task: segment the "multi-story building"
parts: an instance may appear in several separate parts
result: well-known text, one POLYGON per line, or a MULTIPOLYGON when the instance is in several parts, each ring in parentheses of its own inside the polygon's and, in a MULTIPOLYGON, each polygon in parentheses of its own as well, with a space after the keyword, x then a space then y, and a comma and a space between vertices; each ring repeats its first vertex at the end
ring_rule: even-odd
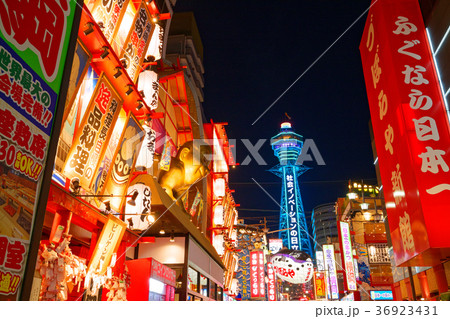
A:
MULTIPOLYGON (((74 57, 67 63, 67 94, 60 97, 60 103, 53 119, 52 135, 48 137, 49 159, 44 169, 34 171, 36 175, 17 171, 2 164, 1 218, 0 241, 2 245, 11 242, 11 251, 23 248, 22 260, 0 265, 1 274, 10 273, 20 288, 6 294, 0 293, 1 298, 31 300, 222 300, 234 281, 233 254, 219 255, 213 244, 212 207, 222 198, 219 193, 221 185, 228 195, 226 229, 227 251, 231 253, 236 212, 234 202, 226 183, 217 182, 230 156, 216 157, 215 153, 225 154, 229 148, 223 124, 205 123, 201 103, 203 99, 202 86, 201 42, 191 38, 185 41, 186 50, 182 52, 169 50, 170 29, 182 30, 183 24, 172 18, 174 0, 154 1, 115 1, 113 11, 101 1, 86 1, 77 14, 70 43, 74 57), (44 270, 58 261, 59 265, 70 262, 74 276, 63 276, 44 270), (207 143, 206 138, 220 141, 220 147, 207 143), (70 289, 74 282, 81 282, 80 289, 70 289), (46 174, 48 181, 43 183, 40 173, 46 174), (41 274, 34 272, 37 264, 41 274)), ((23 154, 33 151, 40 159, 44 155, 22 143, 23 154)), ((21 111, 13 102, 4 113, 21 111)), ((41 101, 48 103, 45 93, 41 101)), ((32 132, 38 137, 38 129, 32 132)), ((17 63, 23 62, 14 56, 17 63)))
POLYGON ((322 204, 315 207, 312 212, 311 219, 311 225, 313 240, 313 251, 322 250, 322 245, 331 243, 332 239, 338 237, 338 232, 336 222, 335 203, 329 203, 325 204, 322 204))

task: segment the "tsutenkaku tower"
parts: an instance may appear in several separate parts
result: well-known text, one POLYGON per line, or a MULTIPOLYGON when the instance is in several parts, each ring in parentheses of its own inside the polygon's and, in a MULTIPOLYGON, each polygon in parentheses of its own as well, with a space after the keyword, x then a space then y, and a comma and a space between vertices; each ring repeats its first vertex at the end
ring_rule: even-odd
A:
POLYGON ((280 163, 273 167, 269 171, 282 178, 281 206, 279 228, 280 230, 291 228, 280 232, 280 237, 283 241, 283 245, 290 249, 300 250, 312 256, 312 250, 309 238, 305 216, 298 181, 298 177, 310 168, 297 163, 297 161, 302 149, 304 140, 302 136, 294 132, 289 122, 285 122, 281 124, 280 133, 271 138, 271 142, 272 148, 280 163))

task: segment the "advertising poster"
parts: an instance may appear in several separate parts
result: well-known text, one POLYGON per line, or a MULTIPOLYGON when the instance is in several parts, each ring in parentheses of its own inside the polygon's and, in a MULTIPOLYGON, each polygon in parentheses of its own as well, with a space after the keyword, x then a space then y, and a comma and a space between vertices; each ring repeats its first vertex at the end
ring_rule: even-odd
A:
POLYGON ((91 274, 102 275, 106 273, 107 269, 110 265, 112 258, 113 254, 117 252, 121 241, 126 229, 126 224, 120 220, 116 217, 110 214, 106 223, 103 228, 95 248, 94 253, 91 258, 89 264, 87 272, 91 274))
POLYGON ((323 245, 323 249, 327 279, 328 284, 327 285, 328 289, 329 299, 339 299, 338 279, 337 278, 336 266, 334 253, 334 249, 333 245, 323 245))
POLYGON ((112 41, 117 33, 119 26, 128 4, 129 0, 96 0, 92 7, 91 11, 92 15, 97 23, 102 22, 104 27, 103 30, 106 39, 110 42, 112 41))
MULTIPOLYGON (((126 193, 128 182, 141 146, 141 144, 145 137, 145 133, 135 117, 130 113, 129 117, 122 134, 121 140, 117 148, 111 168, 109 170, 109 174, 102 194, 107 195, 124 195, 122 196, 131 195, 126 193)), ((111 197, 109 200, 112 208, 119 212, 125 197, 111 197)))
POLYGON ((238 285, 242 300, 251 300, 250 288, 251 290, 250 275, 250 253, 247 245, 244 246, 245 243, 251 242, 252 236, 238 232, 237 235, 238 246, 243 248, 236 252, 236 255, 238 259, 238 269, 236 273, 236 277, 238 280, 238 285))
POLYGON ((440 254, 450 247, 450 238, 447 234, 450 215, 441 213, 447 209, 450 198, 450 148, 450 132, 448 118, 444 103, 418 0, 379 0, 376 5, 371 6, 363 33, 360 49, 365 80, 378 159, 394 253, 397 265, 402 266, 407 262, 411 266, 424 260, 431 264, 440 263, 440 254))
POLYGON ((326 279, 325 272, 315 272, 314 274, 314 278, 315 296, 316 300, 326 300, 327 298, 326 279))
MULTIPOLYGON (((126 112, 122 109, 119 114, 119 116, 114 126, 113 132, 110 138, 108 143, 102 160, 94 176, 93 182, 92 189, 95 194, 101 194, 105 184, 107 176, 109 171, 118 145, 127 119, 126 112)), ((101 205, 101 200, 96 198, 96 202, 97 206, 101 205)))
POLYGON ((343 253, 343 258, 345 270, 347 286, 348 290, 357 290, 357 287, 355 271, 353 257, 353 249, 351 239, 349 224, 345 222, 339 222, 340 226, 341 244, 342 249, 343 253))
POLYGON ((150 13, 146 4, 146 2, 142 1, 137 11, 129 33, 124 45, 124 54, 119 58, 125 58, 127 66, 126 69, 131 79, 135 82, 138 78, 141 68, 142 63, 144 59, 150 42, 149 39, 153 31, 150 13))
POLYGON ((33 227, 40 189, 45 168, 59 93, 76 9, 76 1, 31 1, 25 5, 16 0, 1 2, 0 10, 0 185, 0 300, 17 300, 23 281, 31 234, 33 227))
POLYGON ((267 276, 268 280, 267 287, 267 293, 268 301, 277 301, 277 294, 276 281, 276 277, 275 272, 270 262, 268 262, 267 265, 267 276))
POLYGON ((89 190, 96 170, 100 160, 107 145, 115 123, 121 108, 122 101, 119 96, 105 76, 102 74, 97 84, 93 95, 76 135, 68 155, 64 168, 63 173, 67 178, 71 179, 75 177, 79 178, 80 184, 84 189, 89 190))

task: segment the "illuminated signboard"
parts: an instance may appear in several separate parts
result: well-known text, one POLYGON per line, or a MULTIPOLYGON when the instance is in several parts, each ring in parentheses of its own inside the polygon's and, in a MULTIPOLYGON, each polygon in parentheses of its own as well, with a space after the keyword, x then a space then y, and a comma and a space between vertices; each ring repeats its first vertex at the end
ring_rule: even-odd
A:
POLYGON ((288 167, 283 167, 283 174, 284 176, 283 180, 285 184, 284 186, 285 194, 285 212, 288 216, 288 222, 290 230, 288 232, 288 238, 289 248, 295 250, 300 250, 301 248, 300 243, 301 245, 299 218, 298 205, 301 204, 297 202, 299 198, 296 189, 297 178, 293 167, 286 166, 288 167))
POLYGON ((429 46, 421 12, 417 0, 379 0, 375 5, 371 6, 360 46, 364 74, 379 165, 396 263, 401 266, 406 262, 413 259, 409 266, 413 265, 418 255, 431 263, 440 262, 438 250, 450 248, 450 238, 447 234, 447 228, 450 223, 450 214, 438 213, 447 210, 450 199, 450 167, 450 132, 447 114, 429 46))
POLYGON ((250 266, 250 253, 247 245, 242 245, 245 243, 255 243, 255 237, 247 233, 243 233, 237 232, 237 238, 238 246, 243 248, 237 251, 236 255, 238 259, 238 267, 236 273, 236 278, 238 279, 239 293, 241 294, 242 300, 251 300, 251 296, 250 293, 251 289, 250 266))
POLYGON ((273 255, 274 254, 278 252, 278 251, 282 249, 283 245, 282 239, 269 239, 269 249, 273 255))
POLYGON ((96 0, 91 9, 92 15, 97 23, 102 22, 104 27, 102 31, 108 41, 112 42, 115 36, 116 35, 129 0, 96 0))
POLYGON ((103 228, 94 250, 94 253, 90 261, 88 268, 88 273, 94 273, 98 275, 104 275, 109 267, 111 260, 113 254, 117 252, 121 241, 126 229, 126 224, 122 221, 110 214, 106 223, 103 228))
POLYGON ((393 295, 392 291, 379 291, 371 290, 370 292, 370 296, 372 300, 393 300, 393 295))
POLYGON ((347 286, 348 290, 357 290, 355 271, 354 269, 353 252, 350 233, 349 224, 345 222, 340 222, 341 239, 342 249, 342 254, 344 261, 345 272, 346 276, 347 286))
MULTIPOLYGON (((60 97, 66 61, 73 53, 68 51, 71 32, 77 6, 81 1, 1 1, 0 8, 0 139, 1 194, 2 202, 0 210, 0 300, 16 300, 22 285, 22 281, 27 260, 30 235, 33 231, 40 187, 50 183, 43 180, 44 171, 52 169, 53 159, 46 160, 49 145, 58 142, 54 135, 55 129, 54 122, 57 106, 63 107, 63 101, 60 97)), ((40 213, 44 214, 43 208, 40 213)))
POLYGON ((274 270, 271 263, 269 261, 267 264, 267 272, 268 282, 267 287, 268 297, 268 301, 276 301, 277 299, 276 286, 276 278, 274 270))
POLYGON ((327 273, 329 284, 329 289, 331 297, 330 299, 338 299, 339 297, 338 285, 336 269, 335 264, 334 248, 333 245, 323 245, 323 249, 325 260, 325 265, 327 273))
POLYGON ((126 69, 131 79, 135 82, 138 78, 140 72, 140 68, 145 57, 153 30, 153 25, 151 22, 151 16, 148 8, 146 2, 142 1, 136 13, 129 33, 124 45, 124 50, 118 51, 124 54, 120 57, 125 59, 126 63, 126 69))
POLYGON ((340 301, 352 301, 356 300, 354 298, 354 294, 353 292, 343 297, 342 298, 340 301))
MULTIPOLYGON (((127 187, 129 178, 134 167, 137 156, 141 146, 141 144, 145 137, 145 134, 137 119, 130 113, 129 117, 118 146, 114 157, 114 161, 112 164, 107 177, 103 191, 103 194, 107 195, 112 194, 124 194, 127 187)), ((125 197, 113 197, 109 199, 111 207, 119 212, 125 197)), ((133 195, 129 193, 126 195, 133 195)))
POLYGON ((326 277, 325 272, 316 272, 314 275, 314 280, 315 294, 316 300, 326 300, 327 298, 326 281, 326 277))
POLYGON ((251 288, 251 298, 265 298, 265 283, 264 260, 264 256, 262 250, 257 250, 250 252, 250 266, 251 288))
POLYGON ((325 269, 324 260, 324 256, 322 251, 316 251, 316 258, 317 270, 320 271, 324 271, 325 269))
POLYGON ((75 177, 79 178, 80 185, 87 190, 90 189, 91 183, 95 174, 97 167, 107 145, 115 123, 121 108, 122 101, 105 75, 101 75, 81 124, 77 131, 71 148, 67 157, 63 172, 66 177, 70 179, 75 177))

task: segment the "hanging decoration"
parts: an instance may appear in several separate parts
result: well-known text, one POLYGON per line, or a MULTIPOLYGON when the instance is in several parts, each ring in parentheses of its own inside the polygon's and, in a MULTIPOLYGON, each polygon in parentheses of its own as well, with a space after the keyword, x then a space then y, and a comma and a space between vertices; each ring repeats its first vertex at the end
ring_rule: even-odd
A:
POLYGON ((155 149, 156 133, 157 132, 147 125, 142 125, 145 132, 145 136, 140 149, 135 165, 136 169, 140 169, 144 170, 153 166, 153 161, 155 149))
POLYGON ((42 277, 41 287, 39 300, 46 301, 65 301, 68 299, 68 295, 72 290, 74 286, 78 286, 77 291, 79 291, 81 282, 86 275, 86 261, 72 254, 71 250, 69 247, 71 235, 63 234, 64 238, 56 249, 53 243, 48 246, 44 245, 42 250, 40 251, 37 265, 37 269, 42 277))
POLYGON ((275 271, 277 276, 281 279, 290 283, 297 284, 305 283, 310 281, 313 276, 313 264, 310 256, 304 252, 296 250, 286 249, 282 249, 276 254, 271 257, 271 262, 275 271))

